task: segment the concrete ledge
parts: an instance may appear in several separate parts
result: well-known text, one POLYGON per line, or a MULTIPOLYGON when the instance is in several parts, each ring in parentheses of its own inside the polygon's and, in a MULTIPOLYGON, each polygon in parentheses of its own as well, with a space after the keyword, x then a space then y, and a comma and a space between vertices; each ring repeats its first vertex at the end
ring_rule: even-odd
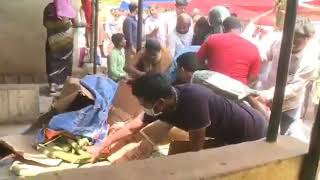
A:
POLYGON ((300 171, 301 160, 307 151, 307 145, 289 137, 279 137, 277 143, 266 143, 264 140, 234 145, 213 149, 175 155, 163 158, 142 160, 143 161, 135 161, 124 164, 105 167, 98 167, 87 169, 75 169, 55 172, 40 175, 31 179, 44 180, 42 179, 51 180, 55 179, 64 180, 76 179, 79 180, 84 180, 88 179, 93 180, 107 179, 118 180, 186 180, 190 179, 201 180, 212 180, 216 179, 231 180, 241 179, 252 180, 293 180, 297 179, 300 171))
POLYGON ((8 74, 0 74, 0 84, 24 84, 41 83, 47 83, 47 78, 46 73, 28 74, 20 74, 18 73, 12 74, 6 73, 8 74))
POLYGON ((1 109, 0 114, 0 124, 7 124, 19 122, 20 123, 29 123, 34 120, 39 116, 39 90, 38 86, 34 85, 24 84, 7 84, 3 85, 0 85, 0 105, 1 109))

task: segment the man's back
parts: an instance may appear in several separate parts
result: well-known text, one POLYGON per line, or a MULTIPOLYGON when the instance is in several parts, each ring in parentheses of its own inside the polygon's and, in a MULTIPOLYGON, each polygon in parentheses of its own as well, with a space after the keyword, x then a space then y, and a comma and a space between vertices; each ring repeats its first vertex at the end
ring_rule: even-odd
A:
POLYGON ((255 45, 243 38, 233 33, 226 33, 224 34, 219 34, 211 35, 207 40, 202 46, 198 53, 198 57, 203 60, 204 59, 208 59, 208 67, 209 69, 229 76, 244 83, 244 84, 248 84, 248 80, 251 75, 258 76, 260 69, 260 65, 261 61, 258 49, 255 46, 255 45))
POLYGON ((157 73, 166 74, 168 73, 170 68, 172 64, 172 57, 168 49, 164 48, 162 48, 161 51, 161 58, 158 63, 152 64, 150 63, 150 59, 145 55, 143 51, 142 51, 136 55, 135 59, 139 62, 137 65, 137 67, 140 71, 147 72, 157 73))
POLYGON ((184 130, 189 131, 195 130, 203 128, 207 128, 206 133, 207 136, 217 138, 229 144, 240 143, 240 142, 256 140, 264 137, 266 129, 266 121, 259 113, 252 108, 243 104, 234 102, 226 98, 216 94, 209 89, 203 86, 195 84, 183 84, 175 87, 178 96, 178 100, 175 111, 155 117, 145 116, 144 121, 148 123, 155 120, 159 119, 184 130))

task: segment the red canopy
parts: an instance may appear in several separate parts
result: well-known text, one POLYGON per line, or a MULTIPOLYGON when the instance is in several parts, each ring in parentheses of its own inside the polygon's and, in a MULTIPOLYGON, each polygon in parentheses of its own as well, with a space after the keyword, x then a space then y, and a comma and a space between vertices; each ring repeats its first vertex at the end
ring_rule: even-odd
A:
MULTIPOLYGON (((213 7, 216 6, 221 5, 225 6, 229 8, 231 12, 236 13, 239 17, 241 19, 245 20, 249 20, 257 16, 274 8, 274 0, 218 0, 192 0, 188 7, 189 12, 193 10, 191 9, 197 8, 205 14, 213 7)), ((303 7, 299 7, 298 11, 300 15, 309 17, 314 20, 320 20, 320 15, 317 10, 307 8, 303 7)), ((275 13, 261 19, 258 23, 265 25, 273 25, 275 20, 275 13)), ((320 6, 320 0, 315 0, 308 3, 311 5, 316 5, 320 6)))
POLYGON ((308 4, 316 6, 319 6, 320 8, 320 0, 313 0, 313 1, 306 3, 308 4))

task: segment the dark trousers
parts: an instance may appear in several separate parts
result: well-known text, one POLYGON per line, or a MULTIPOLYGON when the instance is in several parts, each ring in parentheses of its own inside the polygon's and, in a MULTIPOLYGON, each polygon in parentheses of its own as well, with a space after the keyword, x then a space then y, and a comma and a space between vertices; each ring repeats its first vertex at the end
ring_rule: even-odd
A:
POLYGON ((288 130, 290 126, 295 120, 295 119, 284 113, 283 112, 282 117, 280 124, 280 133, 281 135, 285 135, 285 134, 288 130))
POLYGON ((65 59, 60 59, 56 57, 53 56, 50 52, 51 51, 47 51, 46 54, 46 68, 49 85, 50 84, 54 83, 60 85, 64 84, 67 78, 67 77, 72 75, 72 71, 73 59, 72 55, 65 59))

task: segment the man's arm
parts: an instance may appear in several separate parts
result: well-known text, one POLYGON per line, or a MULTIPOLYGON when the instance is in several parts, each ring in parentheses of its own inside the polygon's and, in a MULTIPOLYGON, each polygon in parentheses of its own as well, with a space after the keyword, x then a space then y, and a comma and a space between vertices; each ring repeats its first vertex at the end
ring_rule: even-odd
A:
POLYGON ((202 44, 200 49, 199 50, 197 54, 197 56, 199 60, 202 64, 205 64, 205 60, 209 58, 208 53, 210 50, 208 43, 208 42, 210 38, 209 36, 206 41, 202 44))
POLYGON ((175 55, 176 47, 176 38, 172 35, 174 34, 169 34, 167 37, 167 46, 169 50, 172 57, 176 56, 175 55))
POLYGON ((259 80, 259 79, 258 75, 252 74, 250 74, 248 78, 248 86, 251 88, 255 89, 259 80))
MULTIPOLYGON (((316 61, 316 55, 311 55, 305 57, 307 57, 308 58, 303 58, 300 63, 300 66, 294 75, 288 76, 288 79, 287 84, 285 88, 284 100, 287 100, 294 97, 299 95, 300 92, 301 94, 301 89, 305 88, 306 84, 311 80, 314 78, 314 73, 316 69, 315 63, 316 61)), ((272 101, 274 93, 275 87, 273 87, 268 90, 262 91, 261 94, 262 99, 264 99, 268 101, 272 101)), ((311 53, 313 52, 308 52, 311 53)))
POLYGON ((193 130, 189 131, 189 135, 190 147, 191 151, 198 151, 202 149, 203 149, 203 147, 205 140, 206 128, 200 128, 202 129, 193 130))
POLYGON ((71 20, 70 18, 73 28, 85 28, 86 27, 86 23, 82 22, 77 22, 75 18, 72 18, 71 20))
POLYGON ((246 27, 245 26, 244 30, 242 34, 246 39, 251 39, 253 34, 257 27, 256 25, 259 20, 264 17, 267 16, 272 13, 275 12, 275 11, 277 7, 275 8, 274 8, 261 14, 260 14, 257 16, 251 19, 250 20, 246 27))
POLYGON ((124 127, 115 132, 109 136, 106 137, 100 145, 87 148, 87 151, 92 154, 92 160, 90 161, 94 162, 100 157, 101 153, 111 145, 114 143, 131 136, 139 131, 144 127, 147 125, 143 122, 144 113, 140 114, 140 115, 130 122, 124 125, 124 127))
POLYGON ((151 23, 149 18, 147 18, 145 24, 145 30, 146 38, 152 38, 156 36, 158 32, 158 28, 151 28, 153 27, 149 24, 151 23))
POLYGON ((258 49, 256 49, 255 56, 253 59, 252 63, 250 67, 248 77, 248 81, 249 87, 254 88, 255 88, 258 81, 261 68, 261 62, 262 62, 258 49))
POLYGON ((126 63, 124 69, 130 76, 136 77, 140 77, 144 75, 145 73, 141 71, 140 71, 136 68, 137 64, 141 61, 142 56, 142 52, 140 52, 142 51, 138 52, 138 54, 136 54, 134 58, 130 60, 126 59, 126 63))

